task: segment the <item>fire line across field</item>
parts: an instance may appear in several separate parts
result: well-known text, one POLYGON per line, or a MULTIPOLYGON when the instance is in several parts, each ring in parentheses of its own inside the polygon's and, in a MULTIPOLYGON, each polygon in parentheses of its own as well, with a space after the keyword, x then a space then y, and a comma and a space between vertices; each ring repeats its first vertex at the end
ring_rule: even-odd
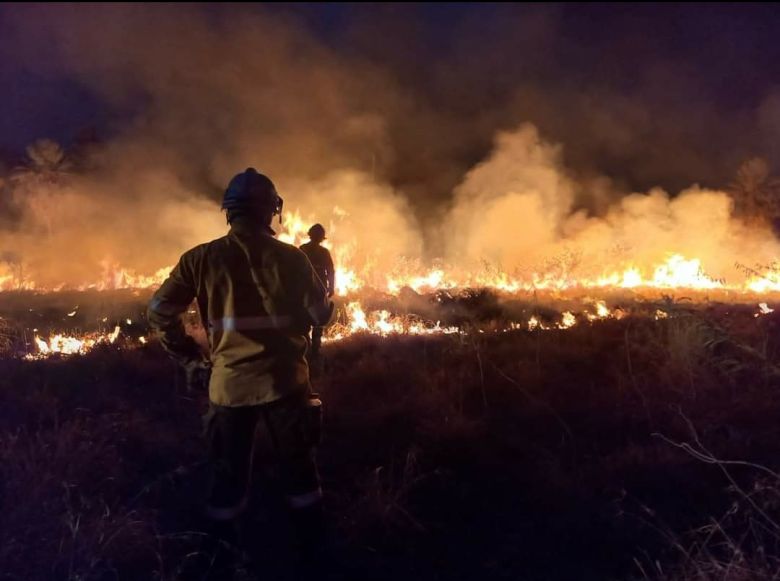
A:
MULTIPOLYGON (((364 290, 356 295, 337 297, 337 318, 325 332, 324 343, 345 340, 354 335, 369 334, 381 336, 491 333, 565 330, 574 326, 632 317, 663 319, 683 313, 713 311, 729 316, 757 319, 774 312, 773 292, 766 301, 754 294, 720 290, 686 290, 674 298, 659 291, 614 289, 594 297, 580 291, 527 293, 519 292, 511 293, 486 289, 441 290, 424 294, 405 288, 395 294, 364 290)), ((0 320, 4 341, 0 350, 3 355, 39 358, 57 355, 83 354, 99 346, 112 345, 125 348, 140 347, 152 340, 145 318, 145 311, 152 289, 125 289, 102 291, 64 291, 44 293, 31 291, 4 292, 0 310, 0 320)), ((185 315, 186 328, 206 347, 207 343, 200 319, 194 305, 185 315)))

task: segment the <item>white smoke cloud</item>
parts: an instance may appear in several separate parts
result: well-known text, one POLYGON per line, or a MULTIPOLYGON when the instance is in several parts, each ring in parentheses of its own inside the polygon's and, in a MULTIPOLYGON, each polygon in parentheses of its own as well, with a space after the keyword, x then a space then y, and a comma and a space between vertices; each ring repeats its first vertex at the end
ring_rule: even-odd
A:
POLYGON ((515 132, 498 134, 494 150, 488 158, 468 172, 454 193, 454 204, 445 222, 448 258, 455 263, 472 262, 487 260, 509 270, 518 265, 539 260, 547 249, 559 238, 558 230, 571 209, 574 198, 574 185, 560 167, 560 147, 544 144, 533 126, 525 125, 515 132))
POLYGON ((517 269, 541 272, 558 257, 568 253, 576 257, 570 265, 573 274, 583 277, 595 277, 631 266, 639 267, 649 274, 673 254, 700 259, 704 273, 711 277, 738 283, 743 277, 735 265, 769 264, 780 255, 780 245, 768 227, 748 226, 733 217, 733 199, 726 193, 693 186, 673 196, 658 188, 646 193, 623 194, 600 217, 588 216, 585 211, 574 211, 575 200, 588 197, 587 184, 578 184, 568 175, 563 163, 563 147, 545 143, 533 126, 524 125, 515 131, 498 134, 492 154, 467 174, 455 192, 454 203, 445 221, 447 257, 453 263, 475 265, 486 259, 509 273, 517 269))

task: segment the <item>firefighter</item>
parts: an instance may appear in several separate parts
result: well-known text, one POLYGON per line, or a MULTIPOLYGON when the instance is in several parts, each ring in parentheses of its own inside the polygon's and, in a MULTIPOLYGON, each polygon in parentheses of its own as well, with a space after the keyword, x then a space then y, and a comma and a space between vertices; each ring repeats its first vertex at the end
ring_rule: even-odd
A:
MULTIPOLYGON (((327 290, 328 297, 332 297, 335 293, 335 273, 333 260, 328 249, 321 245, 326 238, 326 233, 324 227, 318 223, 312 226, 308 231, 310 241, 300 246, 300 248, 307 256, 319 278, 327 290)), ((312 330, 311 341, 311 357, 316 359, 319 355, 323 330, 323 326, 314 326, 312 330)))
POLYGON ((275 239, 271 224, 274 216, 281 215, 283 201, 269 178, 250 167, 230 180, 222 204, 230 227, 227 235, 188 250, 150 301, 148 316, 151 326, 160 333, 162 345, 185 369, 190 382, 210 371, 208 386, 210 409, 204 420, 209 450, 214 469, 214 480, 205 514, 218 521, 232 521, 245 510, 249 498, 256 431, 263 434, 270 446, 293 521, 304 542, 310 541, 321 522, 322 492, 313 452, 319 436, 320 401, 312 397, 306 354, 308 332, 312 325, 323 326, 332 317, 333 305, 307 257, 298 249, 275 239), (210 358, 206 359, 194 340, 186 334, 180 316, 195 298, 210 346, 210 358))

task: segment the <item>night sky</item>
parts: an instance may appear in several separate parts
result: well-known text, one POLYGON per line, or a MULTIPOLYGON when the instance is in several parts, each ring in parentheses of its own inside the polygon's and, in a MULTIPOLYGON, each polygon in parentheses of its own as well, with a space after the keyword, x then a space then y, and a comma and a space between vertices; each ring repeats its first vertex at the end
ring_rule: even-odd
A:
MULTIPOLYGON (((495 132, 533 121, 547 138, 564 145, 568 162, 576 171, 605 173, 635 189, 659 185, 674 189, 696 182, 722 184, 746 157, 761 154, 777 166, 780 150, 776 144, 780 127, 780 9, 770 4, 529 5, 291 5, 256 8, 214 6, 182 7, 182 13, 194 14, 227 35, 233 22, 250 17, 282 22, 295 30, 294 34, 328 52, 328 58, 374 68, 410 106, 386 122, 392 157, 385 155, 381 169, 389 180, 401 186, 424 182, 432 190, 451 188, 454 177, 430 184, 424 174, 454 174, 482 158, 495 132), (435 138, 407 139, 409 127, 429 123, 430 111, 439 115, 433 127, 420 129, 457 142, 457 146, 430 144, 435 138), (593 119, 605 114, 611 117, 594 130, 593 119), (685 151, 686 161, 681 164, 676 147, 685 151), (467 128, 467 120, 477 114, 479 121, 467 128)), ((0 82, 3 88, 0 112, 0 150, 17 153, 36 138, 49 137, 66 145, 88 130, 109 141, 145 115, 150 96, 145 88, 107 96, 94 68, 78 70, 72 64, 74 53, 63 58, 59 47, 70 30, 75 35, 86 20, 92 28, 119 18, 110 9, 98 13, 90 7, 35 7, 7 4, 0 7, 0 82)), ((79 51, 111 51, 113 62, 122 63, 122 50, 95 37, 79 51)), ((169 22, 170 42, 175 42, 177 23, 169 22)), ((157 20, 156 8, 148 7, 149 21, 157 20)), ((371 98, 360 107, 371 109, 371 98)))

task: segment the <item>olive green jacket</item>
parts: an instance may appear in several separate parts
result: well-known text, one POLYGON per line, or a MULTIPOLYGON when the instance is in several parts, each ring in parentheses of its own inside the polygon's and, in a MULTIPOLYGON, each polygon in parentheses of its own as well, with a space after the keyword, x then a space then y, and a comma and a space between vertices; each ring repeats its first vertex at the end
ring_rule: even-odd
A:
POLYGON ((333 313, 333 306, 306 256, 298 249, 275 239, 269 227, 264 230, 245 222, 234 222, 228 235, 192 249, 184 254, 168 278, 153 296, 148 311, 150 326, 159 332, 163 346, 181 363, 187 365, 202 359, 196 343, 186 334, 180 316, 195 299, 210 343, 212 371, 209 387, 209 399, 219 406, 244 406, 268 403, 309 388, 309 374, 306 360, 307 336, 311 325, 326 325, 333 313))

